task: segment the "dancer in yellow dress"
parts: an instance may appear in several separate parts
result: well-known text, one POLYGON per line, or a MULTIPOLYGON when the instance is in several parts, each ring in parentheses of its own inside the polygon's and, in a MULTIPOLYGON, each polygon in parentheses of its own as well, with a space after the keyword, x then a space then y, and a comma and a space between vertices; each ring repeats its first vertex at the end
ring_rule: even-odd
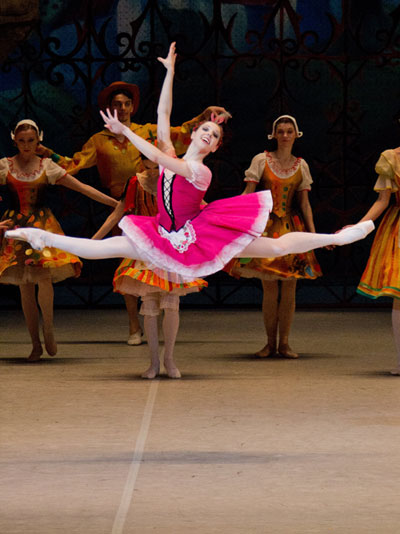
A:
POLYGON ((368 262, 361 279, 357 290, 359 294, 375 299, 384 296, 393 298, 392 317, 392 324, 397 353, 397 366, 391 373, 400 376, 400 239, 400 146, 399 148, 384 150, 375 166, 378 178, 373 189, 380 195, 361 221, 376 219, 387 209, 374 238, 368 262), (395 196, 395 203, 388 208, 392 192, 395 196))
MULTIPOLYGON (((79 192, 95 200, 110 206, 116 206, 116 200, 77 180, 48 158, 39 158, 36 154, 36 149, 43 135, 34 121, 26 119, 19 122, 11 135, 18 149, 18 154, 12 157, 0 159, 0 184, 7 186, 11 194, 12 204, 2 216, 3 225, 19 227, 31 227, 44 229, 56 234, 63 235, 63 231, 49 208, 45 205, 45 190, 50 185, 61 185, 79 192)), ((48 247, 41 251, 34 250, 26 244, 9 239, 3 238, 0 251, 0 283, 19 285, 23 311, 32 342, 32 350, 28 359, 33 362, 39 360, 43 352, 39 331, 39 307, 42 314, 45 347, 49 355, 53 356, 58 352, 53 332, 53 283, 75 275, 79 275, 82 263, 77 256, 53 247, 48 247), (38 307, 36 299, 36 284, 38 288, 38 307)))
MULTIPOLYGON (((275 120, 269 139, 277 140, 277 148, 274 152, 265 151, 254 157, 249 168, 245 173, 246 187, 243 194, 252 193, 257 190, 270 190, 273 198, 273 208, 264 232, 264 236, 276 238, 291 232, 306 231, 315 233, 315 229, 312 211, 308 196, 312 181, 308 165, 303 159, 292 154, 293 145, 296 139, 302 136, 294 116, 282 115, 275 120)), ((225 269, 234 277, 257 278, 261 279, 263 290, 263 302, 262 306, 264 323, 267 336, 267 345, 255 354, 260 357, 274 356, 277 351, 283 356, 296 359, 299 355, 289 347, 289 335, 295 309, 296 279, 314 279, 322 275, 321 270, 313 251, 300 254, 291 254, 276 258, 257 258, 236 260, 225 269)))

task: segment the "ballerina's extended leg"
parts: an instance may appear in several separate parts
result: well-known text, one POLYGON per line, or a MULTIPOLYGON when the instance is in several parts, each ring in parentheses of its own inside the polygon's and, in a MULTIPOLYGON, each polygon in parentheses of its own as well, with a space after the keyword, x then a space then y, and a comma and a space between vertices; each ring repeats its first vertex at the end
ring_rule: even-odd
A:
POLYGON ((298 254, 307 252, 314 249, 332 245, 340 246, 352 243, 366 237, 374 229, 374 225, 373 221, 365 221, 344 229, 334 234, 324 234, 301 232, 292 232, 284 235, 278 238, 261 237, 256 239, 241 252, 237 257, 257 257, 266 258, 278 257, 290 254, 298 254))
POLYGON ((35 228, 20 228, 8 231, 5 236, 9 239, 16 239, 29 242, 34 249, 38 250, 42 250, 46 247, 55 247, 72 253, 86 259, 99 259, 129 257, 133 259, 144 260, 140 252, 126 236, 117 236, 102 240, 94 240, 83 238, 79 238, 56 234, 35 228))

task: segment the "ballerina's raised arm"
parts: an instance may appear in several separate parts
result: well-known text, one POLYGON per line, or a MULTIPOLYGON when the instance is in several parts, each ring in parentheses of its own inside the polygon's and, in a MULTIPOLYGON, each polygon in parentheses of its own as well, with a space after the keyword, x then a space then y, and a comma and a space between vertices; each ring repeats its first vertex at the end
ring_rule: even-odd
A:
POLYGON ((183 160, 176 158, 175 151, 170 138, 170 115, 172 107, 172 91, 174 75, 176 55, 175 50, 175 43, 171 43, 167 58, 158 58, 167 70, 161 91, 158 109, 157 138, 160 149, 136 134, 118 120, 116 110, 113 116, 108 108, 106 113, 99 111, 105 123, 105 128, 118 135, 125 135, 136 147, 141 152, 148 158, 159 165, 183 176, 190 176, 191 172, 187 163, 183 160))
POLYGON ((166 58, 157 57, 158 61, 163 64, 167 71, 163 84, 159 99, 157 110, 157 138, 158 148, 163 152, 173 157, 176 155, 174 146, 171 141, 170 128, 170 119, 172 108, 173 85, 176 57, 176 44, 174 41, 170 46, 168 54, 166 58))

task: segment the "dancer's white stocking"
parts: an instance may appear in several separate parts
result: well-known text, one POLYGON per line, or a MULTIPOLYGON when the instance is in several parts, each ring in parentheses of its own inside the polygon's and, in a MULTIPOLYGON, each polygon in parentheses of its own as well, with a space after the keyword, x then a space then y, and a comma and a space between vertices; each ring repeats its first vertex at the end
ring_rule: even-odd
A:
POLYGON ((314 249, 331 245, 335 245, 339 246, 349 244, 363 238, 374 229, 374 223, 371 221, 364 221, 353 226, 346 228, 335 234, 324 234, 301 232, 292 232, 284 235, 278 238, 273 238, 261 237, 256 239, 241 252, 237 257, 258 257, 265 258, 278 257, 290 254, 304 253, 314 249))
POLYGON ((400 300, 395 298, 393 301, 392 316, 392 325, 394 337, 395 344, 397 353, 397 366, 392 372, 392 374, 396 374, 400 375, 400 300))
POLYGON ((102 240, 94 240, 82 238, 78 238, 55 234, 35 228, 20 228, 18 229, 9 231, 8 238, 25 240, 29 242, 34 249, 41 250, 46 247, 55 247, 86 259, 100 259, 125 257, 135 259, 144 260, 140 252, 126 236, 117 236, 102 240))

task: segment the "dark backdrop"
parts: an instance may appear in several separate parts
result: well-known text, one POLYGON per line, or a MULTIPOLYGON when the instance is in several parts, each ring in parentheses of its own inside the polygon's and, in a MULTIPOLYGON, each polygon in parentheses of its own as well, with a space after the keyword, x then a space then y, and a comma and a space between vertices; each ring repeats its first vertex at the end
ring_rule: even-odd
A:
MULTIPOLYGON (((373 188, 375 178, 374 165, 383 149, 397 147, 399 106, 399 1, 360 0, 198 1, 158 0, 43 0, 38 3, 39 15, 27 34, 8 54, 1 67, 0 80, 2 127, 0 133, 1 156, 15 153, 8 133, 18 120, 28 117, 37 121, 46 133, 44 143, 63 155, 72 155, 90 135, 102 127, 97 108, 97 95, 103 87, 118 79, 137 83, 141 90, 141 104, 134 122, 155 121, 157 100, 164 71, 155 58, 166 53, 169 42, 176 39, 179 58, 174 89, 173 123, 177 124, 197 114, 209 104, 223 105, 232 112, 231 138, 219 152, 208 161, 214 174, 207 201, 241 193, 243 174, 253 156, 267 148, 266 136, 275 117, 283 113, 295 115, 305 136, 295 145, 295 152, 309 163, 314 181, 311 197, 317 230, 326 233, 359 219, 376 197, 373 188)), ((367 306, 372 302, 356 295, 355 289, 367 259, 372 236, 362 242, 332 251, 321 250, 317 254, 325 275, 319 280, 299 283, 298 302, 304 306, 367 306)), ((110 282, 116 261, 86 262, 82 277, 56 285, 56 304, 74 306, 119 305, 123 299, 111 293, 110 282)), ((56 186, 50 193, 50 203, 68 234, 90 236, 106 217, 105 209, 56 186)), ((197 305, 260 305, 260 283, 255 280, 236 281, 221 272, 209 278, 209 289, 185 301, 197 305)), ((18 293, 14 287, 1 286, 0 307, 18 304, 18 293)), ((81 173, 78 177, 98 186, 97 175, 95 169, 81 173)), ((5 204, 7 193, 1 192, 5 204)))

